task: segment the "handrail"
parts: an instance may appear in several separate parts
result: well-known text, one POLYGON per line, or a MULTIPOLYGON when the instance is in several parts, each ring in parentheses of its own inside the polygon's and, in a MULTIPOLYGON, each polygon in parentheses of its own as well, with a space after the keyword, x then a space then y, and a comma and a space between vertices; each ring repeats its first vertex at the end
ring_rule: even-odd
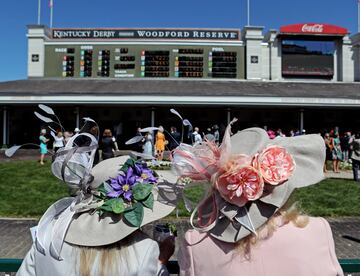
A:
POLYGON ((354 272, 360 272, 360 259, 339 259, 339 262, 342 268, 343 272, 351 273, 354 272))
MULTIPOLYGON (((21 259, 1 259, 0 257, 0 272, 16 272, 20 267, 23 260, 21 259)), ((360 272, 360 259, 339 259, 339 262, 343 270, 343 272, 351 273, 356 272, 360 272)), ((167 266, 170 274, 177 274, 179 273, 179 269, 178 262, 176 261, 169 261, 168 265, 167 266)))
POLYGON ((0 272, 17 272, 20 267, 23 260, 24 259, 1 259, 0 257, 0 272))

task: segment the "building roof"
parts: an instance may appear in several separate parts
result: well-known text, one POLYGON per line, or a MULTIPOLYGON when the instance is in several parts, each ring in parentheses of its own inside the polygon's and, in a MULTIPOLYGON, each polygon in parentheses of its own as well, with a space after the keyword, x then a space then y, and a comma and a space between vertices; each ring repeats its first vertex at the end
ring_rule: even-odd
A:
POLYGON ((200 99, 211 98, 231 99, 230 103, 235 99, 240 102, 245 98, 251 98, 261 102, 264 99, 272 99, 279 98, 291 100, 296 98, 299 103, 312 99, 313 104, 317 101, 319 105, 325 100, 334 104, 342 102, 350 101, 357 106, 360 106, 360 83, 304 82, 286 82, 231 80, 195 80, 153 79, 107 79, 103 80, 99 79, 50 79, 42 78, 40 79, 32 79, 0 82, 0 103, 6 103, 5 99, 13 98, 11 99, 25 99, 31 96, 34 99, 44 97, 48 99, 63 97, 75 97, 79 98, 84 97, 116 97, 120 98, 133 97, 161 98, 171 97, 180 101, 187 97, 196 97, 200 99))

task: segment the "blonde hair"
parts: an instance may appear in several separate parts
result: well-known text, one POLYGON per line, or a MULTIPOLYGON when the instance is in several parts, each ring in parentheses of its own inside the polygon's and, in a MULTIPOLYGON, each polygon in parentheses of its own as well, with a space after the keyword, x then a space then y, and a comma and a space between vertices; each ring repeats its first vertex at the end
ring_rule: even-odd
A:
POLYGON ((238 242, 235 247, 238 252, 246 259, 251 260, 251 248, 258 244, 259 241, 269 239, 274 233, 278 228, 290 222, 294 224, 296 227, 303 228, 307 226, 309 221, 309 217, 299 211, 296 203, 290 203, 289 201, 281 208, 262 226, 256 231, 257 235, 252 234, 246 237, 238 242))
POLYGON ((79 250, 78 262, 80 275, 83 276, 88 276, 95 275, 93 269, 95 267, 97 267, 96 274, 100 276, 115 275, 125 275, 127 271, 131 271, 131 262, 129 262, 130 255, 129 246, 132 242, 132 234, 130 236, 120 241, 113 244, 108 245, 99 247, 92 247, 76 246, 79 250))

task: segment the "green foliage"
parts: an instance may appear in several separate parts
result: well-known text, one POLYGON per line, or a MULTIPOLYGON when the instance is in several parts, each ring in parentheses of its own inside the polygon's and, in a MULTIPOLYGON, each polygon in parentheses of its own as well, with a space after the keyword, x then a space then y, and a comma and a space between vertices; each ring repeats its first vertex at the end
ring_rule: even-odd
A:
MULTIPOLYGON (((345 216, 360 216, 360 202, 359 198, 360 192, 360 185, 352 180, 344 179, 327 179, 315 185, 298 189, 293 193, 289 200, 293 202, 297 202, 301 209, 307 214, 314 216, 334 217, 345 216)), ((191 200, 196 201, 202 198, 204 189, 200 187, 195 187, 185 192, 191 200)), ((177 207, 179 217, 187 217, 191 214, 185 209, 183 202, 180 202, 177 207)), ((170 215, 174 217, 176 216, 176 210, 170 215)))
POLYGON ((99 192, 102 197, 106 196, 106 191, 104 185, 104 183, 103 183, 97 188, 97 192, 98 190, 99 192))
POLYGON ((129 158, 123 165, 120 170, 121 171, 125 172, 126 173, 129 167, 134 167, 134 166, 136 162, 137 161, 131 158, 129 158))
POLYGON ((64 183, 53 176, 50 169, 50 162, 46 162, 44 166, 35 161, 6 161, 0 163, 0 216, 7 217, 38 217, 42 215, 50 205, 62 197, 69 196, 67 187, 64 183))
POLYGON ((138 201, 142 201, 146 198, 147 198, 150 193, 151 193, 153 186, 152 184, 143 184, 139 183, 139 184, 133 186, 132 190, 134 199, 138 201))
POLYGON ((153 209, 154 201, 154 197, 152 193, 150 193, 148 197, 143 201, 140 202, 145 206, 143 207, 146 207, 152 210, 153 209))
POLYGON ((166 223, 166 225, 174 236, 177 237, 177 229, 175 224, 173 223, 166 223))
POLYGON ((293 194, 291 199, 299 202, 300 206, 307 214, 315 216, 337 217, 338 216, 360 216, 360 202, 359 198, 360 192, 360 185, 352 180, 334 179, 327 179, 315 185, 299 189, 293 194))
MULTIPOLYGON (((42 167, 38 162, 32 161, 11 161, 0 163, 0 216, 7 217, 40 217, 52 203, 63 197, 68 196, 68 190, 66 185, 51 174, 49 161, 42 167)), ((310 215, 317 216, 337 217, 338 216, 360 216, 360 185, 352 180, 334 179, 327 179, 317 184, 312 186, 299 189, 292 195, 291 200, 298 201, 302 209, 310 215)), ((123 214, 127 216, 127 221, 133 225, 138 225, 142 220, 144 206, 149 208, 153 208, 151 201, 154 199, 148 193, 148 197, 145 196, 143 201, 136 203, 131 209, 123 210, 123 214), (135 205, 137 206, 136 211, 132 214, 130 210, 135 210, 135 205)), ((202 197, 205 190, 199 187, 189 189, 186 193, 191 200, 196 201, 202 197)), ((188 217, 189 215, 184 206, 183 202, 178 203, 178 213, 180 217, 188 217)), ((111 211, 113 210, 111 205, 106 205, 99 211, 111 211)), ((121 211, 120 205, 114 203, 115 208, 118 212, 121 211)), ((175 212, 171 215, 176 216, 175 212)))
POLYGON ((123 215, 127 222, 131 225, 135 227, 140 227, 141 223, 143 219, 144 212, 144 208, 142 204, 138 202, 132 205, 133 206, 125 210, 125 211, 123 215))
POLYGON ((111 203, 112 210, 115 214, 119 214, 123 212, 124 212, 125 208, 123 199, 121 198, 118 198, 114 199, 111 203))

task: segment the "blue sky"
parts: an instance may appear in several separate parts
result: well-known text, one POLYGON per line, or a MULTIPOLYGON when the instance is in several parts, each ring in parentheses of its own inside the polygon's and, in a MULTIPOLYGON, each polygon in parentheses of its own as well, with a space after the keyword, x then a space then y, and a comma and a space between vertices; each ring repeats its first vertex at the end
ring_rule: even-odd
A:
MULTIPOLYGON (((206 1, 200 0, 156 0, 152 1, 138 0, 123 1, 117 0, 54 0, 54 27, 177 27, 242 28, 246 23, 246 0, 223 0, 219 1, 211 0, 206 1)), ((251 0, 251 25, 263 26, 267 29, 273 28, 278 29, 282 25, 310 22, 335 24, 349 29, 353 35, 357 29, 357 0, 304 0, 300 1, 288 0, 275 0, 271 1, 259 0, 251 0)), ((0 70, 0 81, 26 78, 27 70, 27 52, 26 25, 37 23, 37 10, 38 0, 2 0, 0 11, 0 57, 3 65, 0 70)), ((49 25, 49 15, 48 0, 42 0, 42 11, 41 24, 49 25)))

